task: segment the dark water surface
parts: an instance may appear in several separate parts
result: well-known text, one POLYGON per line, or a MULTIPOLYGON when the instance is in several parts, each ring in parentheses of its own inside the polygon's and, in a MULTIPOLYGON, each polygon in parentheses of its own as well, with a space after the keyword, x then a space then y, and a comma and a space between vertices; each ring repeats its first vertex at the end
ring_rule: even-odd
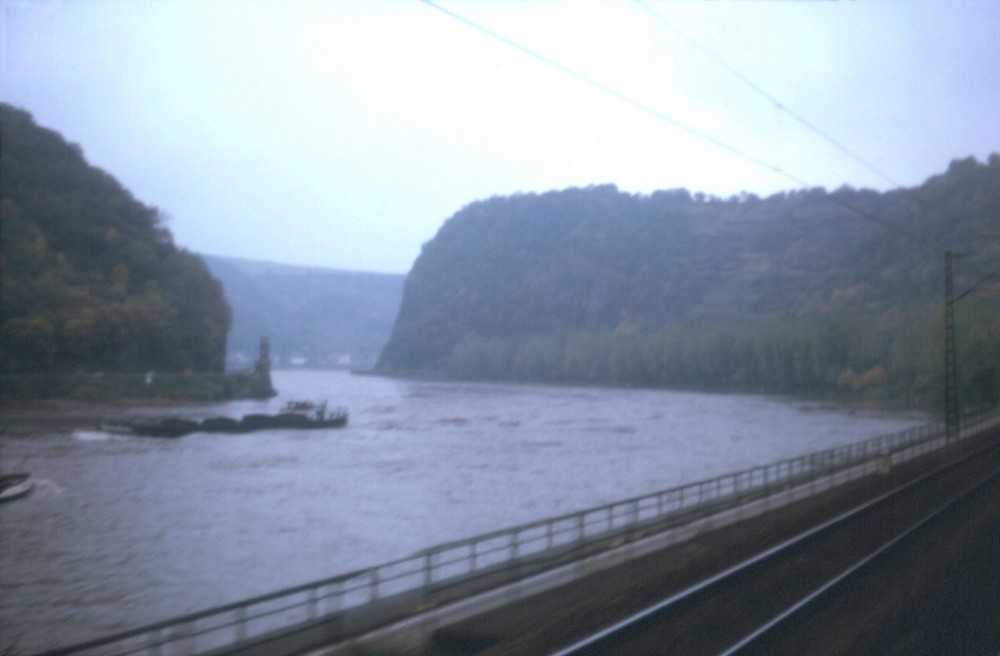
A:
POLYGON ((613 389, 425 382, 351 376, 345 372, 275 372, 278 399, 184 408, 123 410, 120 414, 167 413, 199 417, 277 411, 289 399, 325 400, 351 409, 350 426, 341 430, 264 432, 246 435, 196 434, 176 440, 117 437, 91 430, 49 430, 0 436, 2 471, 31 471, 37 489, 29 499, 0 506, 0 651, 11 646, 28 654, 386 561, 438 543, 660 489, 909 427, 923 421, 916 416, 858 412, 837 406, 762 397, 613 389))

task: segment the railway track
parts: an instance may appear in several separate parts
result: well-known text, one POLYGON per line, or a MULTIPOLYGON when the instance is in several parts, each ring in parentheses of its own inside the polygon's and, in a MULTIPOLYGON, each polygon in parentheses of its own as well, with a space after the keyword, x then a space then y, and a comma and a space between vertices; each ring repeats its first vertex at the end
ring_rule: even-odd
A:
POLYGON ((872 570, 891 568, 894 554, 938 522, 968 517, 968 507, 994 503, 1000 488, 1000 446, 988 446, 840 514, 649 606, 618 622, 557 651, 552 656, 663 654, 817 653, 815 639, 826 627, 807 620, 816 609, 844 591, 854 595, 854 609, 880 593, 856 582, 872 570))

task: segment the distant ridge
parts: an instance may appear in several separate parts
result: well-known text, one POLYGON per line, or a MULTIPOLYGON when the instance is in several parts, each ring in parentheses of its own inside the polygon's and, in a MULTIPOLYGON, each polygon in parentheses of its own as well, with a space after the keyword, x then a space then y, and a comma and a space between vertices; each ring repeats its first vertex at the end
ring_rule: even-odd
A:
POLYGON ((284 263, 240 257, 226 256, 211 254, 200 254, 202 257, 222 261, 245 274, 256 275, 272 274, 277 275, 298 275, 313 273, 322 275, 335 274, 342 274, 347 277, 376 278, 385 278, 396 279, 404 276, 404 274, 358 271, 311 265, 303 265, 284 263))
POLYGON ((230 368, 247 367, 257 353, 260 337, 269 336, 276 367, 372 367, 390 333, 401 299, 404 276, 400 274, 369 273, 211 255, 202 255, 213 275, 221 281, 233 313, 233 326, 229 335, 228 361, 230 368))

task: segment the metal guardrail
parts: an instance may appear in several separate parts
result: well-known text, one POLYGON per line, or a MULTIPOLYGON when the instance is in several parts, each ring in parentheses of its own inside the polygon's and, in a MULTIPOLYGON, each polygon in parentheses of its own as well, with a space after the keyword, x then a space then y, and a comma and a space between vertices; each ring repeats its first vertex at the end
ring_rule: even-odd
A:
MULTIPOLYGON (((541 570, 621 544, 632 533, 635 540, 657 530, 670 530, 796 486, 831 477, 845 483, 888 464, 903 462, 946 445, 944 425, 934 423, 902 431, 568 514, 556 516, 435 546, 395 561, 198 612, 45 653, 49 656, 72 654, 128 655, 133 654, 191 654, 218 651, 265 636, 277 636, 287 628, 323 624, 323 636, 330 642, 348 638, 416 613, 434 603, 429 601, 449 587, 479 581, 479 591, 541 570)), ((965 420, 959 440, 1000 424, 1000 410, 965 420)))

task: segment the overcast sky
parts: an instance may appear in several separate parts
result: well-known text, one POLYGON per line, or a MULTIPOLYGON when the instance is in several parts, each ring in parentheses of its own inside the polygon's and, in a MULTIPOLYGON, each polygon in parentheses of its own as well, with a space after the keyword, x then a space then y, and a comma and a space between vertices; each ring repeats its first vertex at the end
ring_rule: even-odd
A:
POLYGON ((352 1, 226 0, 3 0, 0 99, 30 111, 38 122, 81 146, 90 162, 110 172, 144 202, 162 209, 179 246, 200 252, 366 271, 405 272, 445 219, 469 202, 495 195, 611 183, 630 193, 681 187, 722 196, 748 191, 763 195, 797 186, 773 166, 813 186, 891 188, 892 182, 834 148, 709 57, 706 50, 894 180, 909 187, 946 168, 951 159, 1000 152, 1000 2, 635 2, 631 0, 443 1, 439 5, 620 95, 613 96, 416 0, 352 1), (754 163, 678 126, 678 122, 759 162, 754 163))

